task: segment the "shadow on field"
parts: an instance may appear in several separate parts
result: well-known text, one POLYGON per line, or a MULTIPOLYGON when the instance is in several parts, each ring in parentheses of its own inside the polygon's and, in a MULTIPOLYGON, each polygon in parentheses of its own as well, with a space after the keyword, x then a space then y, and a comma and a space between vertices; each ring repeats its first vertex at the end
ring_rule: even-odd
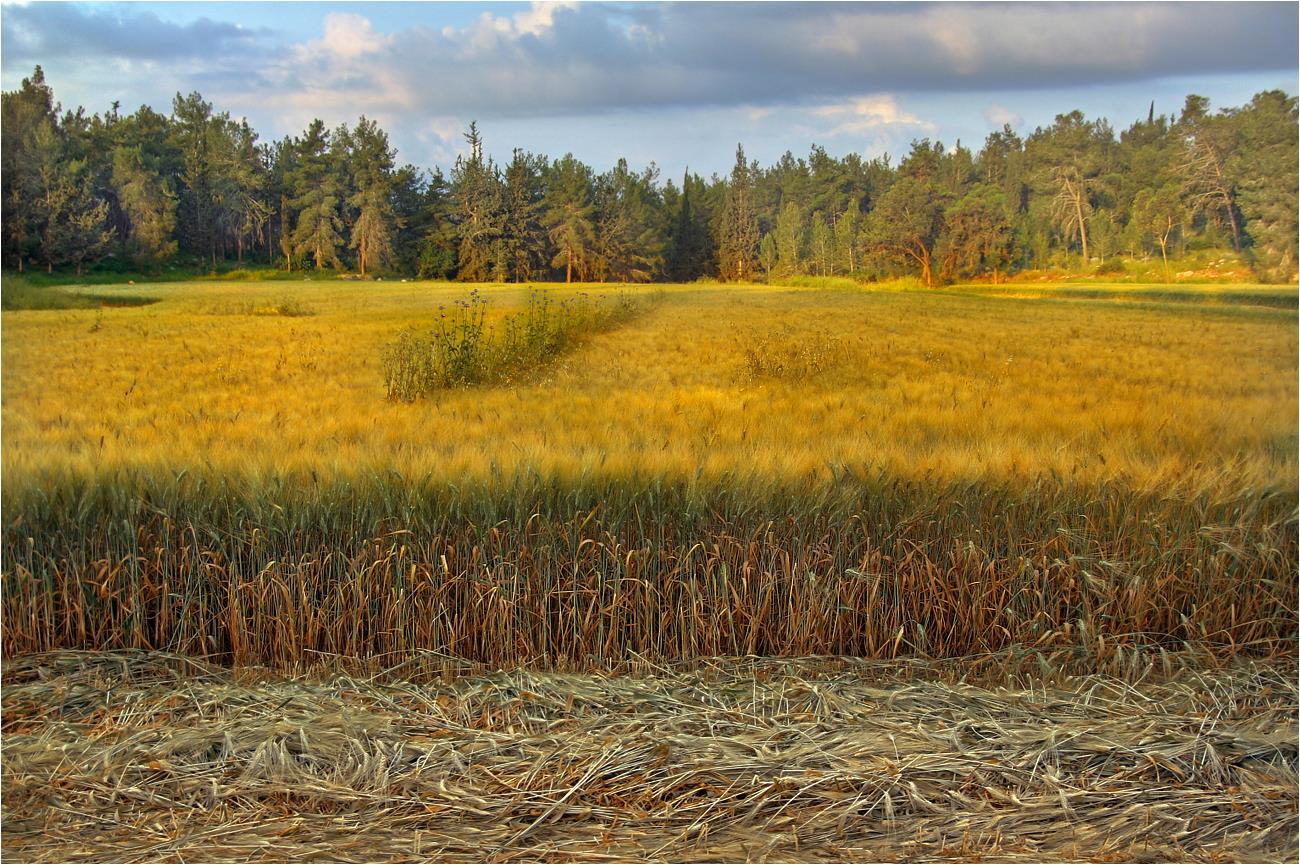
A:
POLYGON ((157 303, 161 298, 137 295, 110 293, 75 293, 52 287, 10 282, 0 293, 0 308, 6 311, 84 309, 138 307, 157 303))

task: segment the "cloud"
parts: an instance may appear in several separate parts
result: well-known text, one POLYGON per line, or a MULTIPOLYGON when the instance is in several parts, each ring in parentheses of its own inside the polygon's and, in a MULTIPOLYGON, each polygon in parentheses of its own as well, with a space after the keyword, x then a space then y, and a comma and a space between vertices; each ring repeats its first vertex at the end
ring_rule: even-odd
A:
POLYGON ((376 32, 369 20, 359 15, 348 13, 330 13, 325 18, 323 39, 311 44, 336 57, 349 60, 368 54, 373 54, 383 50, 392 40, 376 32))
POLYGON ((933 133, 937 131, 937 126, 903 110, 894 96, 887 93, 856 98, 846 102, 822 106, 811 111, 815 116, 830 119, 835 123, 823 133, 831 137, 843 135, 869 135, 893 128, 933 133))
POLYGON ((486 12, 462 27, 409 26, 382 33, 362 14, 323 9, 321 35, 276 48, 246 27, 205 18, 183 25, 163 21, 149 11, 108 11, 60 3, 6 8, 2 45, 8 69, 56 56, 107 57, 132 61, 192 58, 246 81, 249 93, 269 84, 289 105, 298 101, 285 86, 319 98, 365 91, 396 109, 501 117, 588 113, 630 108, 745 104, 756 106, 848 98, 865 91, 903 93, 1079 87, 1176 75, 1296 69, 1298 16, 1296 4, 1252 3, 999 4, 711 3, 609 5, 538 2, 509 16, 486 12), (383 83, 365 86, 367 75, 383 83))
POLYGON ((460 146, 454 131, 473 118, 500 128, 537 128, 629 118, 688 116, 675 135, 683 140, 696 123, 712 136, 727 124, 744 123, 753 134, 827 136, 892 151, 913 136, 936 135, 935 118, 952 125, 934 99, 966 100, 963 136, 1023 120, 1005 105, 1023 110, 1041 94, 1067 89, 1079 94, 1140 83, 1144 92, 1171 80, 1263 72, 1294 80, 1300 10, 1295 3, 578 3, 536 3, 502 12, 500 5, 468 10, 429 4, 298 4, 293 20, 317 15, 312 31, 269 31, 238 25, 240 5, 168 6, 168 21, 141 7, 43 3, 4 5, 2 45, 6 86, 41 62, 59 94, 96 111, 116 98, 129 106, 146 99, 163 109, 173 93, 198 90, 223 109, 247 113, 268 136, 301 130, 315 116, 332 125, 364 115, 440 154, 460 146), (227 22, 201 16, 218 7, 227 22))
POLYGON ((984 110, 983 115, 990 127, 996 130, 1000 130, 1005 126, 1009 126, 1014 130, 1019 129, 1024 123, 1023 118, 1016 112, 1002 105, 994 103, 990 105, 984 110))
POLYGON ((63 58, 77 58, 92 62, 105 59, 139 62, 173 61, 189 58, 246 57, 257 50, 259 41, 268 34, 264 31, 202 17, 187 24, 168 23, 149 11, 88 9, 72 3, 37 3, 22 5, 6 3, 0 35, 0 48, 6 68, 25 68, 63 58))

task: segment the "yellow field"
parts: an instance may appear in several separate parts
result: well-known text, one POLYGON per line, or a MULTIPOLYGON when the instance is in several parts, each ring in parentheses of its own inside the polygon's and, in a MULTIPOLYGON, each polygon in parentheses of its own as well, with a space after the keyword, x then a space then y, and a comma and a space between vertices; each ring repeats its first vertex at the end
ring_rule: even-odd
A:
MULTIPOLYGON (((91 475, 121 467, 254 478, 300 469, 345 477, 387 471, 453 481, 534 470, 546 477, 718 478, 795 481, 829 477, 839 466, 904 478, 963 481, 1052 477, 1086 485, 1114 479, 1136 489, 1295 489, 1297 468, 1297 332, 1294 308, 1212 303, 1011 298, 964 292, 823 291, 755 286, 676 286, 648 313, 565 357, 524 385, 451 391, 411 405, 384 400, 381 349, 406 327, 429 328, 439 306, 466 295, 467 287, 449 284, 302 282, 140 285, 130 292, 160 298, 157 304, 131 308, 5 312, 3 316, 3 471, 9 485, 48 471, 91 475), (751 377, 748 362, 757 356, 795 367, 789 375, 751 377), (315 313, 301 318, 263 314, 285 297, 315 313)), ((523 304, 525 288, 501 286, 483 288, 495 315, 523 304)), ((587 286, 591 293, 639 289, 587 286)))

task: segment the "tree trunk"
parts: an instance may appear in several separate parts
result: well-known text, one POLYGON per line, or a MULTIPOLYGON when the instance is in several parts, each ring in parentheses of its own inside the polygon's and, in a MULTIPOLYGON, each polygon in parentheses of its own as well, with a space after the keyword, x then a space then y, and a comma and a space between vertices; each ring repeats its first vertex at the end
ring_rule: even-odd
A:
POLYGON ((1239 254, 1242 252, 1241 245, 1240 229, 1232 202, 1229 200, 1227 204, 1227 209, 1233 236, 1234 251, 1239 254))
POLYGON ((573 260, 573 253, 571 247, 568 251, 568 255, 566 267, 566 285, 571 283, 573 260))
POLYGON ((1083 190, 1081 186, 1075 195, 1075 202, 1076 216, 1078 221, 1083 260, 1085 268, 1090 261, 1085 219, 1082 208, 1083 198, 1083 190))
POLYGON ((1172 220, 1168 218, 1166 231, 1159 237, 1159 242, 1162 255, 1162 259, 1166 282, 1171 282, 1167 254, 1168 238, 1172 231, 1172 220))

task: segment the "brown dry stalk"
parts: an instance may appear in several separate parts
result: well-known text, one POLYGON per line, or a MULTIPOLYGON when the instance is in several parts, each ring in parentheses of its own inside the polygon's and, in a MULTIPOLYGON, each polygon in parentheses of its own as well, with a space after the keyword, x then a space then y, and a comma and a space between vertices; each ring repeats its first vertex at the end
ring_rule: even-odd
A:
POLYGON ((226 499, 179 501, 168 510, 134 504, 104 504, 82 521, 71 514, 85 502, 11 503, 3 538, 5 590, 0 605, 4 656, 66 648, 171 650, 246 665, 298 670, 322 654, 400 662, 426 650, 500 667, 611 668, 637 657, 672 660, 724 655, 822 655, 959 657, 1022 646, 1046 654, 1068 649, 1110 663, 1117 649, 1214 645, 1225 655, 1294 653, 1297 629, 1295 504, 1278 497, 1214 503, 1146 498, 1121 492, 1071 500, 1065 493, 1009 500, 977 490, 925 497, 901 487, 824 509, 790 500, 791 515, 770 520, 762 510, 677 517, 674 503, 620 507, 616 490, 593 509, 525 506, 526 498, 476 503, 482 514, 464 514, 468 501, 366 502, 360 489, 338 502, 279 505, 226 499))

